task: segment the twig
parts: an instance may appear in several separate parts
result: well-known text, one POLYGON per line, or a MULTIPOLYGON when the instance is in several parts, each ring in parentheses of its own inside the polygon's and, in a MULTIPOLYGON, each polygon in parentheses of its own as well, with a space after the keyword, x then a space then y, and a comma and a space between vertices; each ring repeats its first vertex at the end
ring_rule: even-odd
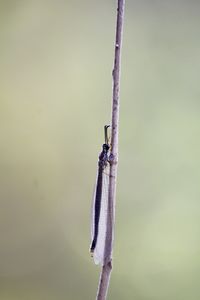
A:
POLYGON ((113 77, 113 85, 112 108, 111 145, 110 160, 109 186, 108 199, 108 204, 106 241, 105 243, 104 256, 104 263, 100 277, 98 290, 97 295, 97 300, 104 300, 106 299, 110 278, 112 267, 112 253, 114 234, 115 208, 116 181, 117 175, 118 151, 118 139, 119 117, 119 102, 120 80, 121 49, 122 43, 122 34, 124 15, 124 10, 125 0, 118 0, 117 15, 116 34, 115 47, 114 68, 112 73, 113 77))

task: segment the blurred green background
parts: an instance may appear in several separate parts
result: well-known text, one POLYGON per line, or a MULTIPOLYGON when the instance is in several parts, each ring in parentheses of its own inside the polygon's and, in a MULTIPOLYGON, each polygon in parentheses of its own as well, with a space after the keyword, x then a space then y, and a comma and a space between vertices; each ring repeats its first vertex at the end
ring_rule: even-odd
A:
MULTIPOLYGON (((92 193, 95 180, 97 159, 103 140, 103 126, 110 122, 111 92, 116 10, 116 1, 68 1, 22 0, 14 1, 0 0, 0 300, 84 300, 95 299, 100 268, 94 265, 89 254, 90 232, 90 213, 92 193)), ((200 1, 167 0, 126 1, 122 65, 120 128, 120 150, 117 195, 114 265, 108 299, 161 300, 200 300, 200 190, 199 186, 200 170, 200 113, 200 89, 199 85, 200 63, 200 1)))

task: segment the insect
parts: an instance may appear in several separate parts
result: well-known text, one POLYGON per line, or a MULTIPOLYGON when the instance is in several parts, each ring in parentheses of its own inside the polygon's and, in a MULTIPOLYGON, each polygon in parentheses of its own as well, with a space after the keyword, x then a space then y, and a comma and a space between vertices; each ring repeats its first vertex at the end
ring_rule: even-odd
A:
POLYGON ((109 159, 109 150, 110 148, 108 136, 108 131, 109 125, 105 125, 104 128, 105 142, 102 146, 102 150, 99 156, 97 176, 94 194, 92 214, 91 228, 92 234, 92 240, 90 248, 90 251, 93 257, 96 264, 104 265, 104 254, 106 234, 107 215, 108 199, 109 175, 109 166, 110 168, 109 159))

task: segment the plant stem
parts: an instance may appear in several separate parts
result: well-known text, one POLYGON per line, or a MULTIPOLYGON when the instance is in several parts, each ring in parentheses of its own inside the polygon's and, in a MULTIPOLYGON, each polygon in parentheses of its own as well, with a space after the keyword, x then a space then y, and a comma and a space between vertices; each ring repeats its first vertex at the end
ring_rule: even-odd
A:
POLYGON ((114 235, 115 208, 116 184, 117 174, 118 152, 118 140, 119 118, 119 103, 120 81, 121 50, 122 44, 122 35, 124 16, 124 10, 125 0, 118 0, 117 14, 116 35, 115 45, 114 68, 112 73, 113 79, 112 111, 111 141, 110 162, 109 186, 108 197, 108 204, 106 240, 105 244, 104 255, 104 264, 102 268, 97 295, 97 300, 105 300, 106 298, 109 284, 112 267, 112 254, 114 235))

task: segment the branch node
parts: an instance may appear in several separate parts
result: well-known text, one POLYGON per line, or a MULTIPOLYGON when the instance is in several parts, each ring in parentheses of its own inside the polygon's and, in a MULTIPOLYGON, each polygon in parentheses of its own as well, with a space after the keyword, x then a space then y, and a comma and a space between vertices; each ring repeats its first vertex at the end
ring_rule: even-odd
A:
POLYGON ((111 166, 112 165, 117 164, 118 163, 117 156, 112 153, 111 153, 109 157, 109 160, 108 160, 111 166))

